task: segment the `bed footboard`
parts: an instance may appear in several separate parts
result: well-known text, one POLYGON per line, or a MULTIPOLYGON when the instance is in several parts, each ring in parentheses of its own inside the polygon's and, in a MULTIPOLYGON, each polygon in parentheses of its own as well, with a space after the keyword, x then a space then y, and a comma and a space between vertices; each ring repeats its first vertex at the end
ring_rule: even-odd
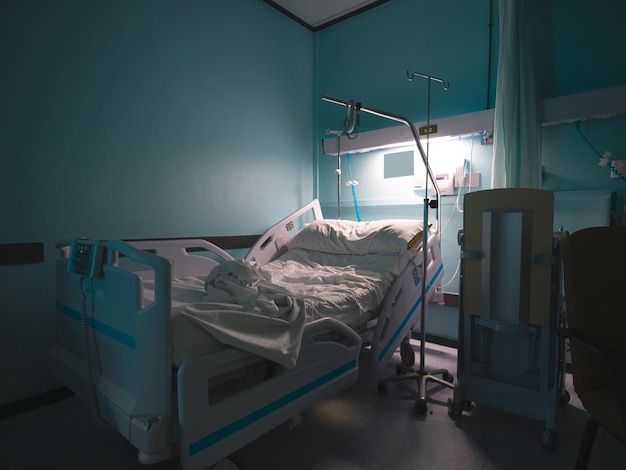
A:
MULTIPOLYGON (((222 399, 214 398, 209 384, 217 375, 234 377, 242 379, 254 364, 242 367, 241 361, 245 353, 231 349, 191 360, 183 364, 178 370, 179 418, 181 433, 181 462, 185 469, 204 469, 224 458, 275 427, 296 417, 303 411, 326 397, 337 393, 356 382, 358 375, 358 361, 361 344, 361 338, 344 324, 332 318, 323 318, 307 325, 303 336, 302 347, 296 368, 290 369, 268 365, 269 371, 252 386, 247 385, 240 390, 222 399)), ((257 357, 256 367, 266 361, 257 357)))
POLYGON ((220 259, 233 259, 226 252, 203 240, 146 240, 127 243, 116 240, 105 241, 71 240, 59 242, 57 246, 61 254, 56 266, 56 343, 49 353, 49 365, 54 374, 89 405, 97 420, 117 430, 139 450, 138 459, 143 463, 155 463, 170 456, 177 422, 173 399, 172 346, 170 323, 172 300, 172 276, 206 276, 220 259), (93 246, 98 253, 97 268, 93 273, 82 275, 70 271, 71 246, 78 241, 93 246), (153 280, 154 291, 149 296, 143 291, 142 280, 153 280))
POLYGON ((106 242, 93 242, 101 256, 98 269, 92 274, 81 275, 70 271, 69 244, 63 241, 57 245, 62 254, 56 265, 56 342, 49 355, 50 369, 80 397, 87 402, 98 419, 115 428, 144 454, 147 462, 164 459, 170 453, 169 426, 172 419, 172 357, 169 325, 170 307, 170 264, 164 259, 136 249, 125 243, 113 240, 106 242), (120 255, 153 273, 156 296, 148 306, 143 304, 141 281, 137 275, 118 266, 120 255))

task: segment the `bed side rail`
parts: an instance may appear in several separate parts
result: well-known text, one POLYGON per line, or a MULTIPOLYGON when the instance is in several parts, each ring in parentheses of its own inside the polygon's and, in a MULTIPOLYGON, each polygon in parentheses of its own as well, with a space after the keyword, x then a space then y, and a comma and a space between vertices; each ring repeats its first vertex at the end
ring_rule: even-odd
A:
POLYGON ((393 284, 381 307, 378 321, 372 341, 373 356, 378 363, 379 368, 386 365, 405 337, 420 323, 422 303, 427 307, 443 277, 443 266, 439 246, 433 236, 433 243, 427 244, 427 253, 425 298, 422 298, 423 269, 422 264, 422 251, 411 260, 393 284))
POLYGON ((250 249, 245 258, 246 260, 255 261, 262 265, 270 261, 281 253, 281 251, 286 245, 291 237, 296 234, 305 222, 313 220, 322 220, 323 216, 320 204, 318 199, 314 199, 306 205, 295 211, 269 228, 265 232, 250 249))
MULTIPOLYGON (((148 252, 169 260, 171 265, 172 277, 176 278, 180 278, 188 276, 207 276, 212 269, 224 261, 233 260, 231 255, 216 245, 203 239, 189 239, 161 240, 156 239, 152 240, 137 240, 126 242, 136 249, 148 252)), ((147 273, 142 276, 146 279, 147 273)))
POLYGON ((218 356, 239 360, 238 355, 229 354, 228 350, 220 351, 213 355, 198 357, 185 362, 178 370, 178 380, 179 418, 181 426, 181 463, 186 470, 205 469, 281 424, 297 418, 303 411, 327 397, 335 395, 356 382, 359 370, 358 365, 361 346, 361 339, 355 332, 337 320, 330 318, 323 318, 307 324, 304 330, 302 348, 296 365, 293 369, 282 368, 279 372, 256 383, 221 401, 211 402, 208 377, 218 368, 221 373, 226 361, 216 360, 218 356))

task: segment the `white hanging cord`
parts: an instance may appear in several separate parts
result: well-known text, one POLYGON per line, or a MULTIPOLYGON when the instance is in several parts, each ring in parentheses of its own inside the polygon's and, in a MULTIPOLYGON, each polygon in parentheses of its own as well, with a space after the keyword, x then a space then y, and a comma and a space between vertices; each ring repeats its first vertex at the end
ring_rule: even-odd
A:
POLYGON ((458 274, 459 273, 461 261, 459 257, 459 259, 457 263, 455 271, 452 276, 448 281, 447 283, 441 285, 439 289, 443 289, 447 287, 452 284, 453 280, 454 281, 458 274))

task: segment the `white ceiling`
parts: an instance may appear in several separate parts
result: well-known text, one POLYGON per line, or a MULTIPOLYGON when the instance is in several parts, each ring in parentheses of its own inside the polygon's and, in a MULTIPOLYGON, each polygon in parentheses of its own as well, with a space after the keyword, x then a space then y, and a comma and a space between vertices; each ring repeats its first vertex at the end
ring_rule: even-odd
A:
POLYGON ((374 0, 268 0, 264 0, 269 4, 288 14, 314 30, 319 29, 330 23, 338 21, 344 17, 351 16, 358 13, 359 10, 368 9, 388 1, 374 0))

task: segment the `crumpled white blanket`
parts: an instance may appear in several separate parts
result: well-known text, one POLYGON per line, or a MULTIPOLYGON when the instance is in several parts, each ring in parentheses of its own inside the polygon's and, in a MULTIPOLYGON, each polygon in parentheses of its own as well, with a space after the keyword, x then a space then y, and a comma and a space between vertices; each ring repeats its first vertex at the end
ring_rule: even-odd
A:
POLYGON ((269 359, 290 368, 295 367, 300 348, 306 315, 306 306, 303 300, 290 295, 284 288, 272 284, 268 276, 259 266, 239 260, 226 262, 212 270, 205 283, 206 295, 202 301, 184 305, 178 309, 173 319, 173 330, 175 354, 178 361, 182 362, 187 359, 209 351, 216 348, 204 338, 200 340, 194 332, 194 326, 206 331, 221 343, 242 349, 269 359))
POLYGON ((298 357, 304 325, 317 318, 331 316, 351 326, 367 321, 378 308, 396 276, 407 263, 405 255, 332 255, 296 249, 289 250, 280 258, 262 266, 252 262, 241 260, 228 261, 213 269, 202 287, 199 279, 189 279, 173 284, 173 300, 186 302, 176 308, 173 317, 174 359, 178 363, 223 347, 220 343, 236 347, 269 359, 288 367, 294 367, 298 357), (198 297, 200 291, 206 295, 198 297))

